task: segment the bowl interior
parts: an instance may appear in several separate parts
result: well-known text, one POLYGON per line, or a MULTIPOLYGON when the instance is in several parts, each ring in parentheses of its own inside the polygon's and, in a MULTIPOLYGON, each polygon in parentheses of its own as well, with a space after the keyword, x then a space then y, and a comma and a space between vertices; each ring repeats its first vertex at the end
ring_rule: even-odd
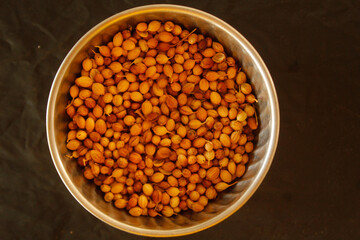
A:
POLYGON ((47 118, 48 141, 55 165, 63 181, 73 195, 87 210, 100 219, 117 228, 137 234, 157 236, 182 235, 198 231, 218 223, 241 207, 255 191, 265 175, 270 165, 277 144, 278 124, 278 109, 276 95, 270 76, 260 57, 247 41, 231 27, 222 21, 206 13, 190 8, 171 5, 151 5, 126 11, 113 16, 96 26, 80 39, 66 57, 55 78, 49 99, 47 118), (68 119, 64 110, 68 100, 68 91, 74 80, 80 73, 81 61, 89 55, 94 46, 108 41, 112 35, 141 21, 156 20, 169 20, 174 21, 190 30, 197 28, 199 32, 217 39, 226 47, 227 52, 237 59, 249 78, 259 101, 257 106, 259 121, 259 134, 257 138, 256 150, 251 155, 246 173, 238 183, 224 194, 220 194, 217 200, 210 203, 202 213, 196 213, 186 212, 170 218, 164 218, 133 217, 124 211, 118 210, 111 204, 105 202, 100 192, 96 190, 95 185, 85 180, 82 174, 82 170, 77 166, 76 161, 64 157, 68 152, 65 146, 68 119))

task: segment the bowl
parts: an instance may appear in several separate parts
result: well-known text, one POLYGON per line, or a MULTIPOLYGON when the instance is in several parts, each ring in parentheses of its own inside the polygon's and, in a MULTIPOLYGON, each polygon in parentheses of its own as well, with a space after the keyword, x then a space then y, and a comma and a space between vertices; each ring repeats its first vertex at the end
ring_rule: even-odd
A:
POLYGON ((94 27, 77 42, 64 59, 54 79, 48 100, 46 126, 48 143, 54 164, 63 182, 75 199, 88 211, 102 221, 118 229, 135 234, 149 236, 163 237, 184 235, 197 232, 210 227, 222 221, 231 215, 244 205, 254 193, 261 183, 269 169, 276 150, 279 132, 279 108, 276 92, 269 72, 260 56, 247 40, 231 26, 216 17, 202 11, 184 6, 162 4, 160 5, 149 5, 130 9, 111 16, 94 27), (257 106, 259 122, 259 131, 255 151, 251 154, 246 173, 237 184, 210 203, 202 213, 185 212, 169 218, 163 217, 152 218, 148 217, 132 217, 127 212, 115 208, 112 204, 106 203, 94 184, 90 184, 83 176, 81 170, 74 161, 64 156, 68 153, 65 144, 68 117, 64 111, 68 101, 68 91, 75 78, 80 72, 81 61, 90 54, 93 47, 107 41, 118 31, 134 25, 141 21, 156 20, 170 20, 182 25, 188 29, 196 28, 204 34, 215 38, 224 45, 227 51, 238 61, 250 80, 258 99, 257 106))

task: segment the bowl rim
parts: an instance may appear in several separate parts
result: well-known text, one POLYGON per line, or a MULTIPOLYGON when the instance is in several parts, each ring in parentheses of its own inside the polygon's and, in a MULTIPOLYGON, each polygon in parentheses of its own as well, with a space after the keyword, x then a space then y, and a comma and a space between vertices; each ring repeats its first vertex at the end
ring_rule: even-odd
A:
POLYGON ((234 28, 224 21, 206 12, 193 8, 185 6, 170 4, 151 4, 125 10, 109 17, 99 23, 93 27, 76 42, 64 59, 59 68, 54 78, 51 88, 47 104, 46 119, 46 125, 47 139, 51 156, 56 169, 61 179, 71 194, 86 210, 99 219, 113 227, 133 234, 154 237, 168 237, 181 236, 195 233, 211 227, 219 223, 232 215, 244 205, 255 192, 263 180, 270 167, 275 154, 279 136, 280 124, 280 118, 279 105, 275 88, 272 78, 265 64, 260 56, 253 46, 234 28), (166 230, 150 229, 145 229, 135 226, 130 225, 114 219, 102 212, 89 202, 80 192, 70 179, 61 160, 60 154, 56 145, 54 119, 55 102, 58 90, 60 86, 65 73, 71 62, 69 61, 77 55, 79 47, 83 46, 87 41, 95 36, 98 31, 112 25, 119 18, 139 12, 150 12, 154 10, 159 10, 174 11, 194 14, 198 17, 206 19, 217 25, 222 27, 225 31, 234 36, 251 57, 253 61, 258 67, 269 94, 269 100, 271 108, 271 120, 269 145, 264 156, 264 162, 251 183, 239 199, 230 206, 216 216, 193 226, 183 228, 166 230))

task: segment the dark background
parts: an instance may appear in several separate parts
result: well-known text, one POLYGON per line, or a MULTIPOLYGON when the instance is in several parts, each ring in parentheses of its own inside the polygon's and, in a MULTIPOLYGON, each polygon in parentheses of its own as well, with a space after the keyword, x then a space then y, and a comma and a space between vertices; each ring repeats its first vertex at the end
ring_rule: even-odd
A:
MULTIPOLYGON (((209 229, 184 238, 194 239, 360 239, 360 233, 360 172, 359 139, 360 109, 359 105, 360 71, 360 1, 287 1, 236 1, 232 0, 204 1, 164 1, 161 3, 176 3, 204 10, 228 22, 247 38, 258 51, 270 70, 277 90, 280 105, 281 125, 279 144, 271 169, 261 186, 247 204, 227 220, 209 229)), ((0 8, 0 120, 0 239, 138 239, 142 238, 112 228, 94 217, 79 205, 64 186, 54 167, 48 150, 45 127, 46 100, 55 74, 66 54, 79 38, 97 23, 114 14, 129 8, 160 1, 84 1, 74 0, 62 1, 35 0, 31 1, 2 1, 0 8)))

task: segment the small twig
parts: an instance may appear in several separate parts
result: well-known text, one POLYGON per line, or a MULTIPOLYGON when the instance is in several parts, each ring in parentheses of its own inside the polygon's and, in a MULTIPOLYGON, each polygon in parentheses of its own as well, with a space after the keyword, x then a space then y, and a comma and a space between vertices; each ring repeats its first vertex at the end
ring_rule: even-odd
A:
POLYGON ((69 103, 68 104, 65 108, 66 109, 70 107, 70 105, 71 107, 74 101, 74 99, 71 99, 73 100, 69 103))
POLYGON ((176 46, 180 43, 184 41, 186 39, 193 33, 198 29, 196 28, 193 30, 186 36, 178 42, 175 44, 170 47, 172 47, 176 46))
MULTIPOLYGON (((257 116, 257 113, 256 110, 255 110, 255 114, 254 114, 255 115, 256 125, 258 126, 258 116, 257 116)), ((257 102, 257 100, 256 101, 257 102)), ((254 108, 254 109, 256 109, 254 108)), ((254 107, 254 106, 253 107, 254 107)))
POLYGON ((145 122, 146 119, 145 118, 140 111, 140 109, 136 110, 135 113, 139 115, 145 122))

